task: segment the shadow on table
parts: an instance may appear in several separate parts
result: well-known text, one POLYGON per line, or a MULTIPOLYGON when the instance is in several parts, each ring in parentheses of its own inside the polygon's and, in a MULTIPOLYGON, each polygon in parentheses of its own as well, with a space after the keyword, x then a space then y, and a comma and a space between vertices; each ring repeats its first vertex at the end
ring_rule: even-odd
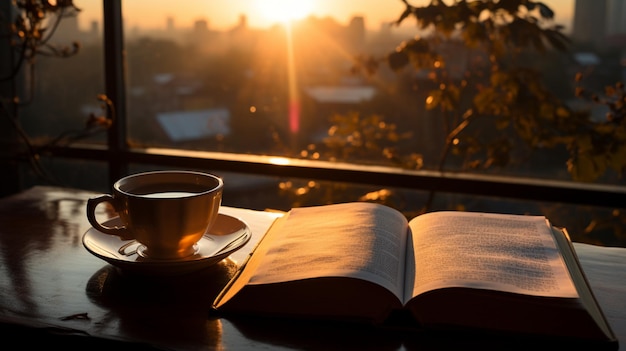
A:
POLYGON ((105 266, 91 277, 86 288, 90 300, 109 311, 103 320, 95 321, 103 330, 136 341, 149 343, 163 349, 197 349, 199 344, 205 349, 222 349, 223 322, 230 323, 246 338, 268 348, 273 346, 306 350, 448 350, 469 349, 494 350, 539 350, 571 348, 576 349, 614 349, 613 345, 585 344, 577 340, 560 340, 514 335, 506 335, 470 330, 454 330, 428 331, 411 324, 407 315, 398 313, 385 327, 349 322, 310 320, 244 315, 220 315, 215 312, 208 314, 215 297, 236 271, 237 266, 233 261, 225 260, 201 272, 176 277, 158 278, 124 274, 111 266, 105 266))
POLYGON ((193 348, 201 344, 206 348, 217 348, 221 341, 221 324, 219 320, 211 320, 207 318, 207 313, 214 299, 236 270, 238 265, 227 259, 204 270, 180 276, 150 277, 124 273, 109 264, 96 272, 89 280, 86 289, 87 295, 92 302, 106 309, 108 312, 102 320, 96 321, 102 333, 109 332, 115 335, 134 340, 143 340, 152 344, 174 349, 183 348, 193 348))
POLYGON ((420 329, 419 327, 397 327, 391 326, 383 327, 335 321, 331 322, 292 320, 283 318, 240 316, 228 316, 229 321, 244 335, 253 340, 278 346, 309 350, 421 350, 534 350, 581 349, 589 350, 614 349, 615 345, 607 344, 587 343, 576 340, 558 340, 532 336, 506 335, 474 330, 445 330, 437 331, 420 329))

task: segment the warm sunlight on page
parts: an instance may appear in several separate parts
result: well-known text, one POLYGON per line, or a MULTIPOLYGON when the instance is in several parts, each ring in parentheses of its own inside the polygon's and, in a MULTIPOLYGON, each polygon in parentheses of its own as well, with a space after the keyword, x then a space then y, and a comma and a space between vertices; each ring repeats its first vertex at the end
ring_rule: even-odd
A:
POLYGON ((378 283, 397 294, 401 293, 403 284, 407 225, 406 219, 398 212, 386 207, 365 203, 347 204, 351 211, 343 210, 345 204, 292 209, 288 215, 286 223, 281 231, 272 236, 273 242, 270 250, 266 253, 265 260, 251 279, 250 284, 256 284, 278 282, 319 277, 346 276, 358 277, 378 283))
POLYGON ((468 287, 499 290, 523 294, 543 296, 578 297, 576 290, 570 279, 569 273, 560 255, 549 226, 545 218, 538 216, 516 217, 505 215, 487 214, 468 216, 462 212, 439 212, 420 216, 410 222, 413 233, 417 272, 414 287, 413 295, 435 288, 446 287, 468 287))

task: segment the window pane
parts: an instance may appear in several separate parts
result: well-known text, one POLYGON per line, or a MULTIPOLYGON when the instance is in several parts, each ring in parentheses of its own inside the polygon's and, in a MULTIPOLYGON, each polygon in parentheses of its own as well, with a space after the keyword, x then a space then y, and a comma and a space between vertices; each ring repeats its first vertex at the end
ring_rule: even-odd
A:
POLYGON ((108 166, 105 162, 101 162, 79 159, 69 159, 50 157, 43 157, 38 159, 36 165, 29 163, 20 165, 22 188, 26 189, 33 186, 55 186, 88 190, 96 192, 107 193, 111 192, 108 177, 108 166))
MULTIPOLYGON (((397 167, 473 171, 547 178, 620 182, 619 173, 607 168, 613 164, 596 165, 595 154, 578 154, 572 151, 562 134, 546 136, 550 128, 536 123, 546 123, 544 113, 563 118, 562 109, 534 99, 527 103, 505 100, 527 84, 489 86, 495 97, 481 91, 498 77, 488 76, 481 84, 475 75, 483 69, 486 75, 492 68, 484 48, 474 49, 453 40, 436 47, 443 61, 434 62, 431 68, 391 70, 400 63, 392 60, 380 65, 374 75, 354 72, 355 57, 372 55, 381 59, 419 34, 427 39, 429 31, 419 31, 411 19, 398 27, 390 24, 399 18, 404 8, 402 1, 297 1, 274 2, 268 1, 192 1, 172 8, 170 1, 137 0, 123 2, 128 69, 129 138, 132 145, 169 147, 285 156, 392 165, 397 167), (491 110, 465 128, 462 121, 482 108, 491 110), (281 16, 300 15, 288 23, 280 22, 281 16), (469 81, 474 91, 459 92, 469 81), (573 158, 576 163, 568 170, 567 161, 573 158), (485 103, 488 98, 494 99, 495 106, 485 103), (516 114, 502 111, 515 108, 516 114)), ((574 74, 584 68, 576 57, 597 57, 608 48, 585 44, 582 37, 567 55, 551 48, 544 53, 532 52, 507 64, 519 64, 537 71, 548 92, 573 111, 593 108, 594 118, 604 118, 603 105, 596 106, 575 96, 574 74)), ((556 13, 554 20, 544 21, 545 27, 564 25, 564 34, 571 34, 574 15, 574 1, 545 1, 556 13)), ((619 57, 607 55, 601 63, 613 73, 587 75, 589 86, 600 92, 620 74, 619 57)), ((414 1, 415 6, 426 6, 429 1, 414 1)), ((582 141, 575 145, 585 152, 582 141)))
POLYGON ((98 97, 105 93, 104 80, 102 33, 102 6, 82 7, 86 3, 90 4, 95 2, 76 0, 75 5, 80 11, 70 8, 52 13, 46 12, 46 20, 42 26, 46 37, 51 36, 49 40, 44 39, 37 48, 38 52, 33 61, 25 60, 17 79, 19 104, 18 117, 24 129, 34 142, 42 142, 65 146, 80 141, 104 142, 105 129, 89 122, 98 117, 104 117, 106 112, 102 102, 98 97))

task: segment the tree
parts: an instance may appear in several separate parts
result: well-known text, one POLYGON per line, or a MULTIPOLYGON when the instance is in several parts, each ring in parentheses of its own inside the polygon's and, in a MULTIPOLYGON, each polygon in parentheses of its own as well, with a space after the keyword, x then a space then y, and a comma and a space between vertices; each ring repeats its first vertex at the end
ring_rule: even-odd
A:
POLYGON ((411 18, 415 20, 420 31, 427 34, 402 43, 395 51, 382 57, 360 57, 357 68, 370 74, 375 73, 383 63, 398 72, 411 66, 414 71, 428 71, 428 77, 436 88, 427 93, 426 109, 439 112, 432 116, 441 120, 444 131, 443 143, 438 168, 442 170, 457 166, 467 169, 504 167, 510 164, 515 152, 522 148, 528 150, 565 148, 568 153, 567 168, 573 179, 579 181, 595 181, 611 170, 620 174, 626 165, 626 132, 624 120, 624 90, 621 82, 609 88, 603 98, 579 88, 578 96, 607 104, 612 111, 604 121, 592 121, 588 112, 574 110, 545 87, 541 75, 531 64, 549 50, 567 51, 569 43, 560 26, 545 26, 554 16, 554 12, 543 3, 525 0, 459 0, 450 5, 441 0, 432 0, 426 6, 413 6, 406 0, 402 0, 406 8, 395 23, 400 24, 411 18), (462 75, 454 75, 452 60, 456 54, 454 43, 461 43, 469 60, 462 75), (453 156, 462 162, 454 163, 453 156))

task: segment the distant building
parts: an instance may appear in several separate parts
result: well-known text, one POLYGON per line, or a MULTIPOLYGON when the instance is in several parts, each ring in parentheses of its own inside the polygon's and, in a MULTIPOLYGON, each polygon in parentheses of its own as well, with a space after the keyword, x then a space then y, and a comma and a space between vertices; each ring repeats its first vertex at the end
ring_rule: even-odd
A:
POLYGON ((90 27, 89 36, 93 38, 98 38, 100 31, 99 26, 99 22, 95 20, 92 20, 90 23, 90 27))
MULTIPOLYGON (((626 1, 622 0, 576 0, 573 26, 572 39, 577 42, 590 45, 589 50, 595 51, 607 48, 616 49, 621 49, 621 60, 620 64, 622 68, 621 79, 626 81, 626 1)), ((575 59, 578 65, 582 65, 581 59, 589 58, 589 53, 578 53, 575 59)), ((599 61, 592 64, 596 66, 601 64, 599 61)), ((590 66, 589 62, 586 66, 590 66)))
POLYGON ((607 8, 607 0, 575 0, 575 7, 572 36, 576 40, 585 43, 604 43, 606 32, 605 22, 606 24, 607 8))
POLYGON ((626 33, 626 23, 624 20, 626 17, 626 3, 622 0, 609 0, 607 4, 607 18, 606 25, 607 23, 606 31, 608 35, 618 34, 622 34, 626 33))
POLYGON ((219 109, 211 109, 192 111, 179 111, 158 113, 156 117, 159 124, 171 141, 176 143, 220 136, 226 136, 230 134, 230 112, 226 109, 223 108, 219 109))
POLYGON ((209 25, 207 20, 205 19, 201 19, 194 21, 193 31, 195 35, 202 35, 208 32, 209 30, 209 25))
POLYGON ((607 4, 606 37, 608 44, 612 46, 619 46, 623 47, 626 46, 626 3, 622 0, 609 0, 607 4))
MULTIPOLYGON (((51 45, 68 46, 75 42, 78 42, 82 44, 89 44, 97 41, 100 36, 99 29, 97 21, 91 21, 89 27, 82 31, 79 25, 79 18, 80 12, 69 12, 64 13, 63 17, 56 28, 53 36, 51 37, 50 41, 51 45)), ((49 30, 53 27, 50 27, 46 30, 49 30)))
POLYGON ((365 24, 365 20, 362 16, 358 16, 352 18, 347 28, 348 44, 352 46, 353 49, 360 50, 364 48, 366 36, 365 24))
POLYGON ((597 47, 612 46, 622 46, 626 45, 626 2, 622 0, 576 0, 573 24, 572 38, 578 42, 588 44, 592 44, 597 47))
POLYGON ((369 102, 374 98, 378 91, 376 87, 363 85, 316 85, 307 87, 303 89, 303 105, 307 107, 307 117, 303 121, 303 130, 307 130, 308 136, 313 138, 315 142, 320 140, 320 135, 325 135, 328 128, 328 117, 338 113, 342 114, 357 110, 360 104, 369 102))

